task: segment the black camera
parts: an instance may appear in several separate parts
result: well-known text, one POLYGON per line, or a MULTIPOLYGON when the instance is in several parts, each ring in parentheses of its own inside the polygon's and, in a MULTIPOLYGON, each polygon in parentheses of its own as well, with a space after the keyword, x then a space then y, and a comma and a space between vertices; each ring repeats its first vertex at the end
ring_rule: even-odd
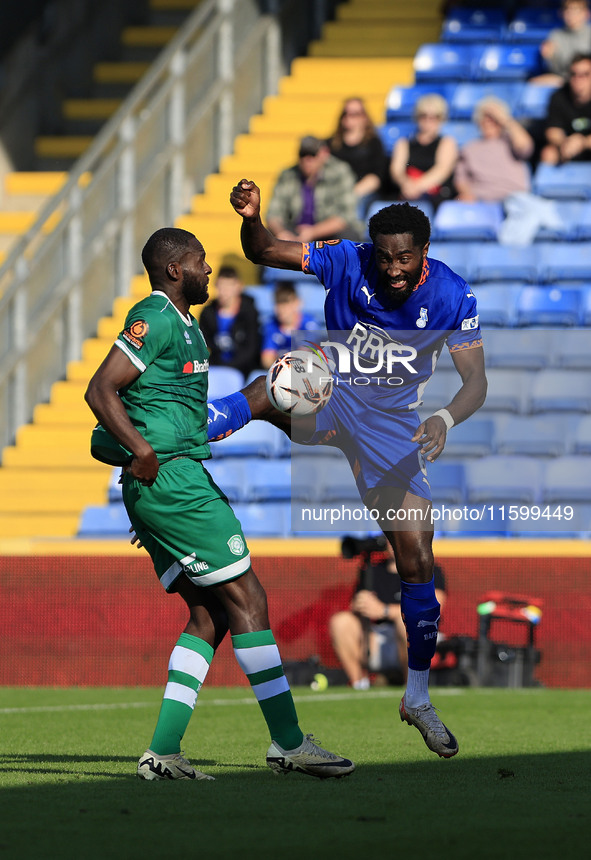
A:
POLYGON ((373 552, 384 552, 388 544, 386 537, 382 535, 375 537, 359 539, 349 535, 343 537, 341 544, 341 554, 343 558, 350 559, 363 554, 369 554, 373 552))

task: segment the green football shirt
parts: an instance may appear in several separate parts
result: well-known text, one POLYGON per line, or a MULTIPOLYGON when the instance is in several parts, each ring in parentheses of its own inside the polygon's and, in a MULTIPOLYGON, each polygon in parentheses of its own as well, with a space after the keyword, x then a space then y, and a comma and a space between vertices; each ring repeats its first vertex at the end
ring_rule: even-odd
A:
POLYGON ((165 462, 175 457, 185 456, 200 460, 211 457, 207 439, 207 427, 208 349, 197 322, 191 314, 185 316, 174 306, 163 292, 155 291, 131 309, 126 319, 124 328, 115 342, 140 372, 139 377, 119 394, 132 423, 153 448, 160 462, 165 462))

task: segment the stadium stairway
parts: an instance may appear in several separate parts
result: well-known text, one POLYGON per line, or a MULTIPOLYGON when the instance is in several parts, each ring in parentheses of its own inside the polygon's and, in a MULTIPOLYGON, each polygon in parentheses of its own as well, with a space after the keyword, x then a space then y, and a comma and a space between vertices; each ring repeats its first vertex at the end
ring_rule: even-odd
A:
MULTIPOLYGON (((204 192, 193 197, 191 211, 177 219, 176 225, 195 233, 205 245, 214 273, 224 260, 239 264, 248 283, 256 283, 256 274, 243 259, 239 239, 239 222, 228 203, 230 188, 243 176, 252 177, 260 186, 267 203, 278 171, 296 160, 299 137, 305 134, 328 135, 335 126, 344 99, 355 94, 365 99, 375 123, 384 123, 385 99, 393 84, 410 84, 413 80, 412 57, 418 43, 431 37, 438 4, 430 0, 422 4, 419 13, 398 0, 351 0, 338 6, 338 17, 312 47, 310 56, 294 60, 290 75, 281 79, 278 95, 265 98, 262 113, 251 118, 249 133, 237 136, 234 153, 223 159, 218 173, 207 177, 204 192), (396 51, 393 43, 378 38, 386 22, 391 29, 405 24, 404 50, 396 51), (371 20, 372 26, 363 30, 363 39, 349 50, 350 34, 358 22, 371 20), (329 43, 324 56, 321 46, 329 43)), ((68 365, 66 379, 55 383, 48 403, 37 404, 31 423, 20 428, 14 445, 4 449, 0 472, 0 538, 74 537, 77 533, 82 512, 86 506, 106 504, 112 470, 89 457, 89 437, 94 420, 82 397, 88 381, 112 345, 130 307, 149 291, 146 277, 136 276, 130 286, 130 296, 115 300, 111 316, 98 321, 97 336, 85 342, 81 359, 68 365)), ((196 0, 151 0, 151 6, 165 16, 174 6, 191 10, 196 0)), ((57 189, 65 175, 52 172, 57 189)), ((91 107, 79 105, 78 121, 91 107)), ((96 105, 108 113, 109 104, 96 105)), ((164 18, 163 24, 170 27, 170 19, 164 18)))

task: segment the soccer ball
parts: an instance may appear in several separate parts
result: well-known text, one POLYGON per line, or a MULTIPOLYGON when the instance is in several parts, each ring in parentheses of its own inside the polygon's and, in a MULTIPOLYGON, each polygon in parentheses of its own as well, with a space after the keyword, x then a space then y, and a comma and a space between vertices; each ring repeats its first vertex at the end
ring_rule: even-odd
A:
POLYGON ((333 388, 333 379, 326 357, 320 348, 302 348, 287 353, 275 361, 268 371, 266 379, 266 388, 269 399, 274 407, 282 412, 296 416, 303 416, 315 414, 325 407, 331 396, 333 388))

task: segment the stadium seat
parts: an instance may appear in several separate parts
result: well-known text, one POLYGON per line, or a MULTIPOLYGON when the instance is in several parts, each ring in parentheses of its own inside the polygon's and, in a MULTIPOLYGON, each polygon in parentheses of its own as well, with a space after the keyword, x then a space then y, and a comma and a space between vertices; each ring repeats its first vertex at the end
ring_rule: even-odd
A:
POLYGON ((428 254, 430 258, 442 261, 468 282, 473 281, 475 268, 474 261, 478 260, 483 250, 482 244, 477 242, 473 243, 469 242, 432 242, 428 254))
POLYGON ((591 287, 587 287, 585 294, 583 308, 583 315, 582 324, 585 326, 591 326, 591 287))
POLYGON ((540 282, 550 284, 561 281, 589 281, 591 277, 591 242, 580 242, 575 245, 567 242, 540 242, 535 245, 538 260, 537 269, 540 282))
POLYGON ((120 482, 121 468, 117 467, 112 470, 108 488, 108 503, 118 503, 122 502, 122 485, 120 482))
POLYGON ((460 377, 454 368, 447 369, 443 367, 437 369, 428 382, 422 394, 422 410, 431 410, 435 411, 445 406, 457 391, 461 385, 460 377))
POLYGON ((250 296, 254 301, 262 322, 273 315, 274 311, 273 291, 275 287, 271 284, 262 284, 260 285, 250 285, 245 288, 244 294, 250 296))
POLYGON ((485 402, 480 409, 485 412, 495 412, 524 413, 526 409, 527 396, 532 384, 532 376, 537 375, 533 372, 521 370, 512 370, 497 368, 492 368, 487 371, 488 389, 485 402))
POLYGON ((543 66, 538 45, 509 43, 503 44, 487 45, 481 53, 477 65, 476 75, 479 80, 500 81, 517 80, 524 81, 528 78, 543 71, 543 66))
POLYGON ((503 455, 544 456, 558 456, 567 453, 567 429, 564 422, 561 418, 525 416, 517 416, 509 419, 502 429, 498 431, 495 439, 497 453, 503 455))
MULTIPOLYGON (((514 324, 517 299, 521 285, 501 282, 482 284, 475 288, 481 327, 484 329, 492 327, 509 327, 514 324)), ((488 333, 485 339, 485 350, 488 356, 488 333)))
POLYGON ((472 270, 472 278, 475 282, 498 281, 523 281, 534 283, 538 280, 538 251, 532 246, 520 247, 504 246, 493 243, 478 245, 470 259, 472 270))
POLYGON ((504 218, 502 203, 492 202, 467 202, 456 200, 449 200, 441 203, 434 217, 432 225, 432 235, 434 240, 445 241, 477 241, 496 240, 498 230, 504 218))
MULTIPOLYGON (((516 368, 530 370, 538 370, 548 366, 552 360, 552 353, 548 332, 534 329, 529 330, 517 329, 488 332, 485 339, 486 363, 488 368, 516 368)), ((480 290, 477 295, 480 306, 480 290)), ((542 288, 534 288, 527 288, 542 291, 542 288)))
POLYGON ((483 44, 427 43, 421 45, 415 54, 413 61, 416 84, 428 81, 456 81, 472 79, 473 74, 483 50, 483 44))
POLYGON ((524 287, 520 292, 517 303, 517 326, 577 326, 581 320, 584 297, 583 289, 553 286, 548 288, 532 287, 524 287))
POLYGON ((83 511, 77 537, 129 537, 130 522, 124 504, 120 502, 104 506, 89 506, 83 511))
POLYGON ((556 240, 563 241, 574 241, 578 239, 591 239, 591 207, 589 202, 566 200, 554 200, 552 203, 559 225, 552 227, 540 226, 535 237, 536 241, 556 240), (587 229, 589 235, 584 235, 587 229))
POLYGON ((576 427, 573 434, 573 440, 572 449, 574 454, 583 455, 591 455, 591 414, 581 418, 576 427))
POLYGON ((441 130, 441 134, 452 136, 460 148, 465 144, 479 137, 479 130, 477 125, 471 121, 461 120, 450 120, 443 124, 441 130))
POLYGON ((333 459, 325 465, 323 476, 323 483, 321 491, 320 500, 324 502, 351 501, 359 502, 359 493, 349 464, 345 459, 341 460, 333 459))
POLYGON ((242 373, 235 368, 220 366, 210 366, 209 371, 208 400, 217 399, 240 390, 244 384, 244 377, 242 373))
POLYGON ((535 374, 531 388, 529 399, 529 409, 530 413, 581 412, 591 412, 591 376, 586 370, 563 370, 545 369, 535 374))
POLYGON ((322 497, 327 458, 325 454, 326 446, 311 446, 303 449, 304 453, 300 454, 293 462, 292 481, 292 498, 297 501, 306 502, 317 501, 322 497))
POLYGON ((379 135, 387 155, 391 154, 397 140, 401 137, 409 137, 415 130, 415 123, 411 120, 391 120, 377 127, 377 131, 379 135))
POLYGON ((538 164, 533 176, 532 189, 534 193, 544 197, 555 198, 582 199, 586 200, 591 198, 591 172, 588 162, 572 162, 555 166, 543 163, 538 164))
MULTIPOLYGON (((571 227, 574 228, 574 237, 578 240, 591 240, 591 201, 587 201, 583 203, 578 211, 576 225, 571 223, 571 227)), ((569 204, 565 204, 575 207, 578 205, 572 202, 569 204)), ((562 204, 557 203, 557 207, 562 204)), ((571 238, 570 235, 565 238, 571 238)))
POLYGON ((534 503, 539 500, 543 469, 541 462, 534 457, 514 457, 494 455, 467 463, 465 468, 467 501, 471 504, 486 503, 534 503))
POLYGON ((492 419, 473 417, 455 427, 448 433, 444 452, 451 457, 467 457, 486 456, 493 453, 494 423, 492 419))
POLYGON ((572 456, 567 455, 550 461, 546 467, 542 485, 542 501, 548 503, 561 503, 566 504, 580 502, 591 503, 591 456, 572 456))
MULTIPOLYGON (((324 289, 319 282, 311 282, 307 275, 294 280, 294 285, 301 300, 304 311, 312 315, 320 326, 324 326, 324 305, 326 294, 324 289)), ((314 333, 310 333, 310 339, 315 339, 314 333)))
POLYGON ((434 505, 433 510, 435 533, 446 537, 461 538, 500 537, 504 538, 506 534, 506 525, 499 516, 493 517, 488 507, 483 505, 479 508, 468 508, 468 514, 466 506, 453 506, 445 504, 443 505, 434 505))
POLYGON ((386 99, 385 112, 386 123, 413 120, 416 101, 424 95, 434 93, 441 95, 449 102, 456 87, 456 83, 445 83, 434 81, 428 83, 405 86, 397 85, 391 88, 386 99))
POLYGON ((524 43, 530 42, 538 45, 546 38, 551 29, 564 27, 564 23, 557 8, 525 6, 517 8, 506 30, 506 37, 510 40, 524 43))
POLYGON ((434 504, 460 504, 464 501, 465 493, 465 485, 464 464, 460 462, 447 462, 440 459, 428 467, 428 479, 431 489, 434 504))
POLYGON ((506 25, 505 10, 492 8, 481 8, 457 7, 450 10, 447 14, 442 24, 441 35, 441 40, 445 42, 475 42, 498 41, 502 38, 506 25))
POLYGON ((237 432, 220 441, 210 443, 211 453, 214 458, 247 456, 274 457, 280 456, 283 448, 283 432, 271 424, 261 421, 253 421, 237 432))
POLYGON ((253 462, 260 463, 261 461, 255 458, 250 461, 236 457, 213 459, 204 462, 204 466, 216 483, 232 503, 244 500, 248 497, 248 484, 246 478, 245 466, 247 462, 253 462))
POLYGON ((233 506, 234 511, 241 525, 247 540, 252 537, 282 537, 290 532, 290 507, 289 503, 268 502, 270 503, 239 503, 233 506))
POLYGON ((491 95, 506 101, 513 114, 520 100, 524 84, 520 82, 462 82, 456 86, 450 101, 450 120, 461 120, 472 119, 473 113, 477 103, 483 98, 491 95))
POLYGON ((556 90, 555 86, 540 85, 525 83, 521 90, 519 99, 513 111, 515 117, 522 121, 531 120, 544 120, 546 116, 549 102, 552 93, 556 90))
POLYGON ((591 369, 591 338, 589 329, 577 329, 554 334, 552 342, 552 353, 555 366, 566 368, 584 368, 591 369))
POLYGON ((244 468, 248 490, 246 500, 255 502, 272 501, 289 501, 292 496, 292 475, 291 462, 289 458, 264 460, 252 458, 247 458, 244 463, 244 468))

